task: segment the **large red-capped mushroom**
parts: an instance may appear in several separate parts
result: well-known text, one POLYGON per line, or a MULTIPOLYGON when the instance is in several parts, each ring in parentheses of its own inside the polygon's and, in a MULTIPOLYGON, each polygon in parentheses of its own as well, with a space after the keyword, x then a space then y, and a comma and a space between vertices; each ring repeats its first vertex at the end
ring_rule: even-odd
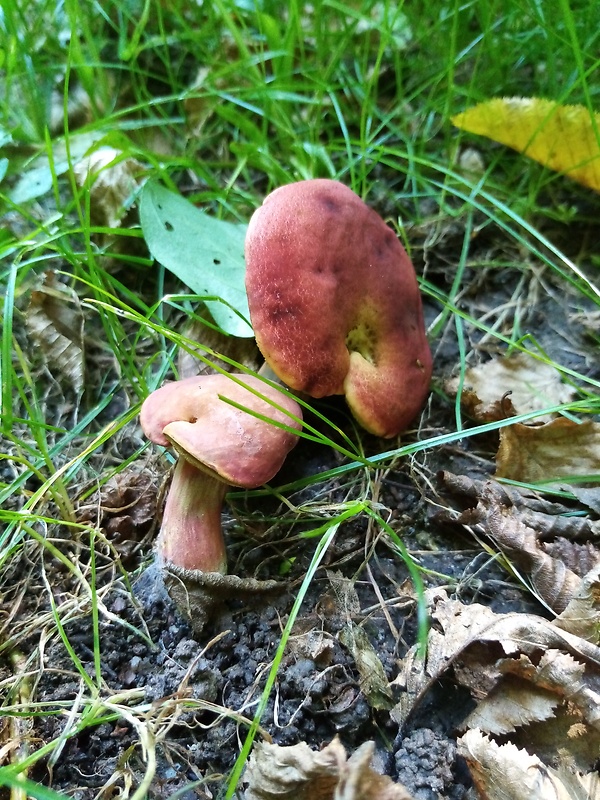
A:
POLYGON ((271 480, 280 469, 286 456, 297 442, 298 435, 279 426, 300 430, 301 409, 295 401, 258 378, 245 375, 230 376, 212 373, 166 384, 147 397, 141 407, 140 422, 145 435, 156 444, 173 447, 179 455, 165 505, 157 546, 159 561, 186 570, 225 574, 227 566, 226 553, 221 526, 222 502, 229 486, 255 488, 271 480), (261 419, 226 402, 224 398, 266 418, 261 419))
POLYGON ((354 416, 368 431, 389 438, 406 428, 420 411, 428 393, 433 363, 425 332, 420 294, 413 265, 393 230, 351 190, 339 182, 326 179, 313 179, 280 187, 270 194, 251 218, 246 238, 246 282, 251 320, 259 347, 272 371, 291 388, 316 398, 343 393, 354 416))

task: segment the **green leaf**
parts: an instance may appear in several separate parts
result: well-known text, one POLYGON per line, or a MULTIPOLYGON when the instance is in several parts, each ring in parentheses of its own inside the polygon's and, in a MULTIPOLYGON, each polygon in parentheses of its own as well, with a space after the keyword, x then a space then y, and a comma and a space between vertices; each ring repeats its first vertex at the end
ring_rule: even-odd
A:
POLYGON ((140 200, 140 222, 145 239, 153 257, 203 299, 215 322, 228 334, 240 337, 252 337, 245 285, 245 269, 244 246, 246 226, 216 219, 201 211, 182 197, 173 193, 156 183, 150 182, 143 187, 140 200))

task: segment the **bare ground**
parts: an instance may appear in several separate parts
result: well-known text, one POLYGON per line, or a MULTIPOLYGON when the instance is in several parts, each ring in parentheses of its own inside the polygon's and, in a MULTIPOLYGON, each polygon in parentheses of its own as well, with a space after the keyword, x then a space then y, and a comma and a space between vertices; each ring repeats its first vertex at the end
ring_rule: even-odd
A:
MULTIPOLYGON (((79 520, 97 522, 105 540, 98 541, 97 580, 103 606, 100 615, 100 664, 95 666, 91 607, 78 594, 71 573, 31 542, 4 575, 4 635, 23 658, 18 662, 3 655, 0 676, 6 685, 17 664, 34 676, 30 699, 51 712, 33 717, 27 731, 30 752, 66 733, 56 754, 37 763, 29 777, 82 800, 113 797, 140 781, 146 767, 138 728, 124 717, 89 718, 89 726, 76 736, 69 734, 73 709, 80 709, 82 683, 65 643, 70 645, 92 679, 99 665, 103 693, 123 703, 150 703, 145 723, 158 739, 158 762, 149 797, 209 798, 219 794, 240 750, 296 592, 314 551, 315 540, 297 538, 297 533, 312 524, 295 522, 293 511, 269 498, 234 496, 224 517, 232 573, 280 579, 283 591, 273 598, 229 604, 198 637, 170 601, 152 564, 152 543, 160 513, 158 500, 166 466, 152 450, 108 486, 78 502, 79 520), (50 596, 62 607, 63 635, 59 635, 51 619, 50 596), (290 566, 286 575, 279 574, 282 562, 290 566)), ((418 800, 473 797, 469 774, 455 747, 457 733, 472 701, 449 677, 432 689, 401 730, 387 708, 374 708, 365 696, 355 658, 338 636, 349 620, 363 628, 390 681, 398 676, 400 661, 416 638, 415 596, 406 567, 392 544, 361 517, 342 525, 305 598, 258 733, 281 745, 304 741, 318 749, 337 735, 350 752, 369 738, 376 742, 376 769, 403 782, 418 800), (348 603, 342 587, 354 586, 360 607, 348 603)), ((465 602, 476 600, 499 611, 516 610, 545 614, 535 600, 505 574, 464 530, 441 521, 436 512, 453 501, 440 494, 436 476, 441 468, 476 478, 493 474, 497 437, 490 435, 431 449, 376 473, 374 486, 384 514, 418 562, 429 571, 422 576, 426 586, 441 585, 465 602)), ((580 297, 561 286, 538 264, 520 263, 521 254, 489 227, 474 240, 460 304, 470 314, 509 333, 518 314, 521 331, 530 333, 552 358, 587 375, 599 368, 580 315, 584 309, 580 297), (486 266, 495 261, 515 268, 486 266)), ((444 379, 454 372, 460 358, 451 324, 433 344, 435 387, 417 430, 405 434, 403 443, 454 429, 454 408, 443 392, 444 379)), ((417 269, 447 291, 464 234, 457 225, 436 236, 434 229, 417 231, 417 269)), ((362 494, 364 476, 357 474, 306 489, 290 498, 295 503, 335 504, 362 494)), ((302 441, 274 485, 335 466, 340 460, 327 450, 302 441)), ((89 551, 71 530, 52 530, 53 542, 89 575, 89 551)), ((110 453, 98 453, 96 467, 134 451, 142 437, 135 421, 129 424, 110 453)), ((473 364, 497 353, 496 341, 465 325, 468 358, 473 364)), ((340 402, 323 407, 352 432, 340 402)), ((389 444, 365 437, 367 454, 389 449, 389 444)), ((430 323, 440 310, 426 299, 426 316, 430 323)), ((403 687, 391 685, 396 699, 403 687)))

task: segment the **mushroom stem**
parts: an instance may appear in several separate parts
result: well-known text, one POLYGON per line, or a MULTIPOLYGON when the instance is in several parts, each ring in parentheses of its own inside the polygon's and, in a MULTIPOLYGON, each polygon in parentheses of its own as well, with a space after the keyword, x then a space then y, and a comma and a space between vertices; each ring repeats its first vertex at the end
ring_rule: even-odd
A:
POLYGON ((159 559, 186 569, 225 574, 227 570, 226 550, 221 525, 221 511, 228 484, 206 472, 201 471, 184 457, 180 456, 175 467, 172 483, 166 500, 161 528, 157 543, 159 559))

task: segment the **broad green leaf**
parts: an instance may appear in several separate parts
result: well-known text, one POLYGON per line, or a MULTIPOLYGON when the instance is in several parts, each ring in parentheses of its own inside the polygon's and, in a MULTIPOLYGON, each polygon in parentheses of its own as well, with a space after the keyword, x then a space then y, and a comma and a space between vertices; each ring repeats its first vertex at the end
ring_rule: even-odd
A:
POLYGON ((142 191, 140 202, 140 220, 145 239, 153 257, 174 274, 204 301, 215 321, 226 333, 240 337, 252 337, 253 333, 249 320, 248 304, 245 288, 245 269, 244 246, 246 226, 219 220, 201 211, 182 197, 173 193, 156 183, 148 182, 142 191))
POLYGON ((538 98, 496 98, 479 104, 452 118, 452 124, 471 133, 483 135, 497 142, 507 145, 546 166, 571 178, 596 191, 600 191, 600 114, 591 114, 587 107, 579 105, 562 105, 554 101, 538 98))

